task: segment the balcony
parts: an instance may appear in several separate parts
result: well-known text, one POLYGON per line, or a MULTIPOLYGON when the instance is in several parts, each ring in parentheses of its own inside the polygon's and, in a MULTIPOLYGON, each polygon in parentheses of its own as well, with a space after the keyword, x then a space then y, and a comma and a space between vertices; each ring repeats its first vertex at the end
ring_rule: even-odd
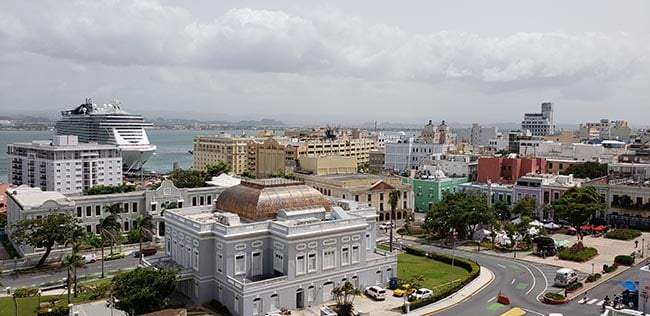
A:
POLYGON ((231 276, 227 276, 227 282, 245 293, 254 290, 266 289, 271 288, 277 287, 277 284, 283 283, 288 280, 288 276, 271 276, 270 274, 268 278, 262 278, 258 281, 254 281, 247 279, 239 280, 231 276))

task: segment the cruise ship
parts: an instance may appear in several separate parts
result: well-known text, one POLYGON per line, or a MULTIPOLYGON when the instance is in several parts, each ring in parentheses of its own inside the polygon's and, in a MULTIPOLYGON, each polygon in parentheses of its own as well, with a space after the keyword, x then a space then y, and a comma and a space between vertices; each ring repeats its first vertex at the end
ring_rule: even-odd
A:
POLYGON ((142 116, 128 113, 122 109, 120 104, 117 100, 110 104, 95 105, 90 98, 84 103, 71 110, 61 111, 62 117, 56 124, 56 135, 77 135, 80 142, 96 142, 100 144, 113 144, 121 148, 124 172, 138 171, 153 154, 157 147, 149 143, 145 129, 154 126, 149 122, 145 122, 142 116))

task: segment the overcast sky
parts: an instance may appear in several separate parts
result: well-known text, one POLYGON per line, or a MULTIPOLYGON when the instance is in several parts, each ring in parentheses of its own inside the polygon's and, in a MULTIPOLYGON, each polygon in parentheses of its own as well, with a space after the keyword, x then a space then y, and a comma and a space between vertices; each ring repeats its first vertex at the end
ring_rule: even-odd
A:
POLYGON ((591 121, 602 118, 625 119, 636 125, 650 126, 650 1, 464 1, 460 0, 438 1, 227 1, 201 0, 119 1, 42 1, 0 0, 0 113, 34 113, 55 117, 60 110, 74 107, 90 96, 99 104, 118 98, 126 110, 152 118, 247 119, 271 118, 291 122, 351 122, 386 121, 412 123, 443 120, 466 123, 518 122, 525 112, 537 112, 544 101, 555 102, 556 121, 567 123, 591 121))

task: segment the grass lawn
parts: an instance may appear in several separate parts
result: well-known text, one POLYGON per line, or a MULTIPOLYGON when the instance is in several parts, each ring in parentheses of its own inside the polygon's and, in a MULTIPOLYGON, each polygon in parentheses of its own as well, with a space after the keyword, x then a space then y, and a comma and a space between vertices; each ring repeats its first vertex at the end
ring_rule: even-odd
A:
MULTIPOLYGON (((421 275, 425 278, 422 287, 432 289, 439 285, 447 283, 450 281, 451 265, 440 262, 429 258, 412 255, 404 253, 397 254, 398 261, 397 268, 397 275, 399 279, 406 280, 414 276, 421 275)), ((469 277, 469 272, 462 268, 454 265, 453 274, 453 280, 463 279, 469 277)))
MULTIPOLYGON (((26 297, 24 298, 17 298, 18 312, 19 310, 18 316, 31 316, 36 314, 36 308, 39 306, 39 297, 26 297)), ((12 297, 0 297, 0 315, 15 315, 14 303, 12 297)), ((40 301, 42 303, 54 300, 61 300, 67 303, 67 292, 61 295, 41 296, 40 301)), ((75 298, 71 292, 71 299, 73 304, 83 303, 89 301, 82 295, 76 298, 75 298)), ((85 283, 85 285, 96 285, 102 283, 107 283, 111 281, 110 279, 104 279, 85 283)), ((65 292, 62 288, 60 292, 65 292)))

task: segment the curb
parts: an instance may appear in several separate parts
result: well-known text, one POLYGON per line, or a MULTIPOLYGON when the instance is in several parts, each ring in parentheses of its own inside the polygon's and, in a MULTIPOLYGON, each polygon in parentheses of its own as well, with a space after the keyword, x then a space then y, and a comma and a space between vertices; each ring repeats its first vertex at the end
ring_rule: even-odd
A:
MULTIPOLYGON (((482 290, 490 284, 491 284, 495 277, 495 274, 490 270, 484 267, 481 267, 490 273, 490 279, 475 290, 470 293, 467 294, 466 297, 459 301, 432 311, 425 312, 419 315, 433 315, 440 312, 444 311, 457 306, 464 302, 464 301, 478 292, 482 290)), ((457 292, 453 294, 451 295, 455 295, 459 293, 457 292)))
POLYGON ((576 294, 571 296, 568 300, 570 302, 574 300, 579 299, 581 294, 590 290, 611 279, 628 270, 644 264, 643 260, 636 265, 632 266, 627 266, 623 269, 619 268, 614 272, 607 274, 607 277, 601 277, 598 281, 588 283, 592 286, 587 287, 586 285, 587 283, 583 283, 582 289, 571 294, 576 294))

